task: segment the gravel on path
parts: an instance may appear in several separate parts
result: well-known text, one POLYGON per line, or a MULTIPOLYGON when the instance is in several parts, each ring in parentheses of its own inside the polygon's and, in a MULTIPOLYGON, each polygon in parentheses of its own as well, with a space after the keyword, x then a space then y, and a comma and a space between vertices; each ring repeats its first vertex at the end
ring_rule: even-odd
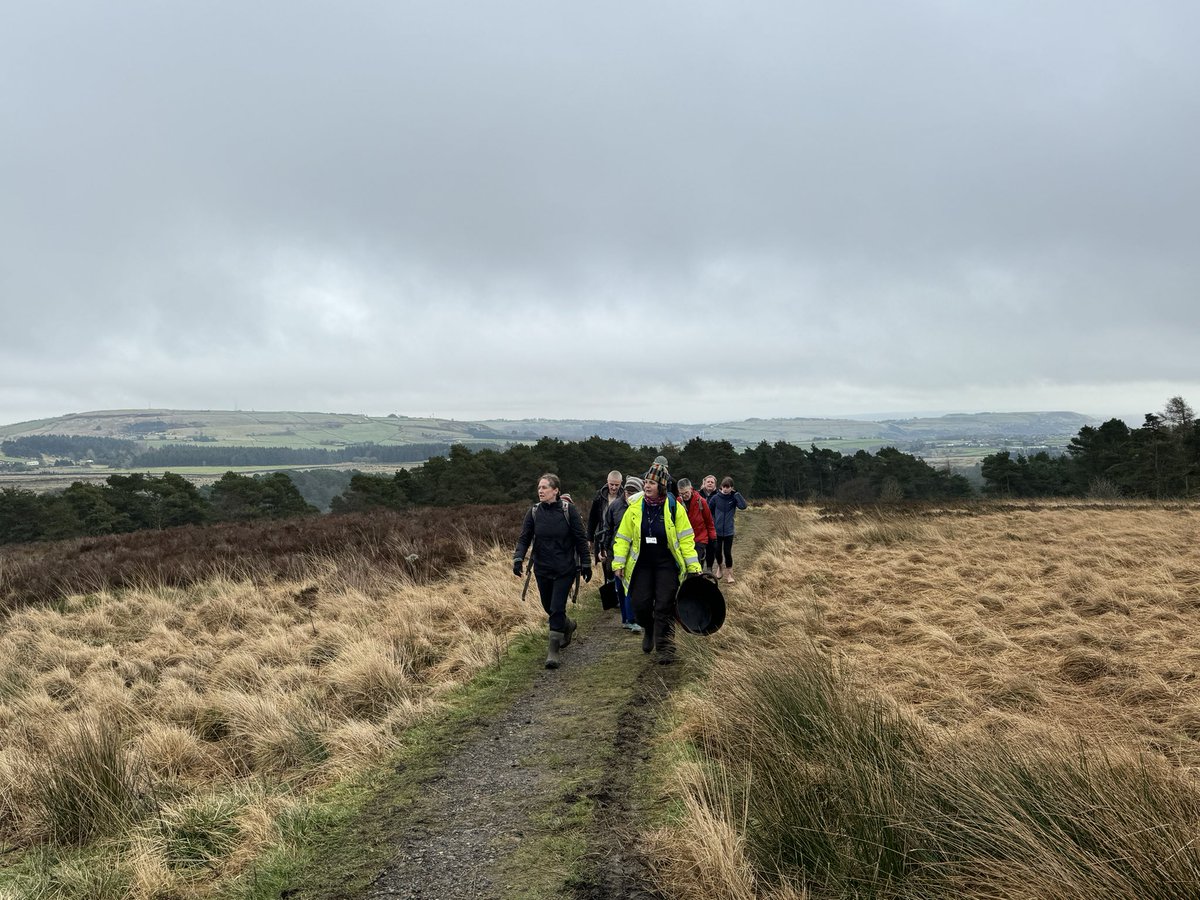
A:
POLYGON ((449 757, 413 806, 396 813, 406 817, 392 863, 374 882, 365 897, 428 900, 552 896, 622 900, 655 899, 637 850, 639 813, 651 799, 635 797, 638 766, 650 756, 649 741, 662 706, 684 663, 661 667, 640 651, 640 637, 622 629, 613 613, 603 613, 580 627, 558 670, 538 670, 531 687, 493 720, 486 723, 449 757), (573 829, 577 844, 558 845, 556 831, 573 829))

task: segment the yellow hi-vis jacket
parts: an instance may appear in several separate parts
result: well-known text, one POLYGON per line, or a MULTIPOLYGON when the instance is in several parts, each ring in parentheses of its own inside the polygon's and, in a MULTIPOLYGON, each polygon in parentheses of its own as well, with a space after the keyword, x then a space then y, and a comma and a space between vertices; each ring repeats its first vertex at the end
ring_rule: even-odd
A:
MULTIPOLYGON (((669 549, 679 568, 679 581, 683 581, 688 572, 700 573, 701 569, 695 546, 693 529, 684 506, 672 497, 665 500, 664 521, 669 549), (674 516, 667 512, 673 508, 674 516)), ((612 569, 624 569, 624 583, 629 586, 641 549, 644 494, 640 493, 630 499, 628 507, 624 513, 613 542, 612 569)))

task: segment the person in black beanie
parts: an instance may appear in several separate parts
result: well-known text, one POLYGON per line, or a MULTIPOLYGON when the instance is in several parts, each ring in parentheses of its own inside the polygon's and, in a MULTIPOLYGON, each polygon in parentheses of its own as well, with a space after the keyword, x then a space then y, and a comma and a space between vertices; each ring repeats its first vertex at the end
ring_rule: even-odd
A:
POLYGON ((556 475, 548 473, 539 478, 537 490, 539 503, 527 511, 513 557, 513 572, 516 577, 523 576, 523 563, 527 549, 533 544, 531 562, 540 597, 549 622, 549 647, 545 667, 551 669, 559 668, 559 651, 569 645, 577 625, 565 614, 570 587, 577 577, 590 582, 591 568, 588 542, 581 517, 575 505, 560 496, 560 481, 556 475))

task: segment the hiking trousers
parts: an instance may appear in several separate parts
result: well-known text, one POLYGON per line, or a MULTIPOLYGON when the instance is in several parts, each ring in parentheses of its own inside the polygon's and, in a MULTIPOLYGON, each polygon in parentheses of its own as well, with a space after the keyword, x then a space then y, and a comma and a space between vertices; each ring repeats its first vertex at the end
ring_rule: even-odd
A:
POLYGON ((667 556, 653 564, 640 566, 635 570, 629 593, 635 620, 646 631, 652 628, 655 648, 660 651, 673 647, 673 640, 679 571, 673 558, 667 556))
POLYGON ((733 569, 733 560, 732 549, 734 537, 732 534, 727 536, 718 536, 713 553, 714 558, 712 562, 716 565, 720 565, 727 569, 733 569))
POLYGON ((535 573, 535 577, 543 607, 549 618, 549 630, 553 632, 565 632, 567 623, 566 608, 570 589, 576 577, 574 573, 557 577, 543 576, 535 573))

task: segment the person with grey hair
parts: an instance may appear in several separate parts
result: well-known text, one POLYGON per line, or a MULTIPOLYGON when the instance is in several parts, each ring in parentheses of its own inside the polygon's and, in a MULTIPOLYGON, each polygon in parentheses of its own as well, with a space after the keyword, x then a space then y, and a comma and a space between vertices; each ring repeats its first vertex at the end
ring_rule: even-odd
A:
POLYGON ((698 558, 703 571, 707 571, 711 568, 710 547, 715 547, 716 533, 710 507, 698 491, 694 490, 690 479, 682 478, 677 483, 679 500, 686 510, 694 532, 694 539, 698 558))
POLYGON ((623 496, 623 486, 624 480, 621 472, 614 470, 607 475, 606 484, 599 489, 592 502, 589 512, 587 527, 587 539, 592 546, 595 557, 602 565, 605 584, 612 580, 611 563, 598 536, 603 528, 606 510, 612 503, 623 496))

